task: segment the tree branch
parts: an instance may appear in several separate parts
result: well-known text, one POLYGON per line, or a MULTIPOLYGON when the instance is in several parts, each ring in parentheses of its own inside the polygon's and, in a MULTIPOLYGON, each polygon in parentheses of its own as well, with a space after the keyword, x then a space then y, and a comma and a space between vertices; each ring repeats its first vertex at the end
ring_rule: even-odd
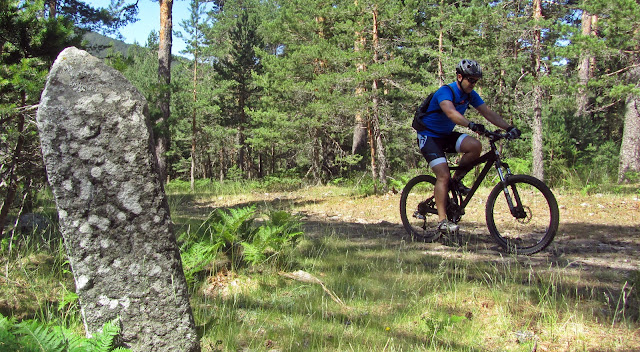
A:
POLYGON ((640 66, 640 64, 636 64, 634 65, 628 66, 619 70, 609 73, 604 75, 604 77, 608 77, 613 76, 618 74, 629 70, 633 68, 638 67, 640 66))

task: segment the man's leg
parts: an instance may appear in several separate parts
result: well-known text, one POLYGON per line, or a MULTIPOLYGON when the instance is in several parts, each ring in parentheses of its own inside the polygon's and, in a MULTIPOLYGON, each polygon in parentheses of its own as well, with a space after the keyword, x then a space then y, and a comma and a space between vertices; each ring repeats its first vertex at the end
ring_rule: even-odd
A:
POLYGON ((432 169, 436 176, 436 182, 435 186, 434 193, 439 219, 441 221, 447 219, 446 212, 447 198, 447 194, 449 189, 450 175, 448 164, 446 162, 432 166, 432 169))
POLYGON ((420 149, 423 155, 436 176, 436 182, 434 192, 434 196, 439 219, 438 231, 449 233, 458 231, 458 226, 448 220, 446 211, 450 178, 450 170, 448 166, 446 157, 439 143, 444 141, 428 137, 419 137, 419 143, 420 149))
POLYGON ((482 146, 480 142, 476 139, 472 137, 467 135, 463 135, 459 141, 459 146, 457 146, 457 151, 463 154, 460 160, 459 165, 459 169, 454 173, 453 178, 457 180, 460 180, 466 175, 467 171, 461 171, 465 166, 469 165, 474 161, 479 158, 482 150, 482 146))

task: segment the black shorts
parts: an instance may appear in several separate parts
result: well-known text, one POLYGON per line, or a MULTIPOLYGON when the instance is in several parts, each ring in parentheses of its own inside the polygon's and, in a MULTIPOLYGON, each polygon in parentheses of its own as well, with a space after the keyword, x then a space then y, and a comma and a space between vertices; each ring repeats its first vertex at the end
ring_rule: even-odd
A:
POLYGON ((453 132, 445 137, 430 137, 419 135, 418 136, 417 140, 419 148, 422 154, 432 168, 436 165, 448 162, 444 153, 460 153, 460 146, 463 139, 468 135, 458 132, 453 132))

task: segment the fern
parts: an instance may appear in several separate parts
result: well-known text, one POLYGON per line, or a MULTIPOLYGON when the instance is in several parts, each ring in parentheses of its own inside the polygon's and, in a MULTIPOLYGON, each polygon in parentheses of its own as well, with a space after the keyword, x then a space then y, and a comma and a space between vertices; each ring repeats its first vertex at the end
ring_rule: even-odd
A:
POLYGON ((63 327, 54 327, 50 329, 45 325, 35 320, 28 320, 17 323, 15 318, 7 318, 0 314, 0 351, 5 352, 107 352, 115 351, 120 352, 131 352, 127 349, 113 347, 115 337, 119 334, 119 327, 116 320, 106 323, 103 327, 103 331, 90 339, 75 334, 63 327))
POLYGON ((119 319, 115 319, 115 320, 107 322, 103 327, 101 332, 97 333, 89 340, 91 345, 94 347, 93 351, 107 352, 112 350, 113 343, 115 338, 119 333, 120 329, 119 324, 119 319))
POLYGON ((189 249, 181 254, 183 264, 183 268, 187 282, 191 283, 194 280, 195 274, 203 270, 205 266, 212 262, 216 257, 223 244, 222 242, 212 243, 214 244, 203 242, 196 242, 189 247, 189 249))
POLYGON ((245 259, 249 264, 253 265, 257 265, 261 263, 265 260, 264 247, 260 246, 255 243, 242 242, 241 244, 244 250, 243 254, 245 259))
POLYGON ((24 336, 20 341, 22 345, 32 351, 53 352, 60 352, 64 351, 64 345, 63 341, 59 335, 51 331, 45 326, 34 320, 27 321, 24 321, 16 325, 16 334, 24 336))
POLYGON ((93 351, 88 344, 88 340, 85 336, 80 336, 69 330, 63 327, 54 327, 54 331, 59 335, 60 335, 66 347, 65 351, 70 352, 80 352, 93 351))
POLYGON ((181 247, 181 253, 184 271, 188 282, 193 283, 197 273, 201 271, 216 258, 217 254, 223 251, 230 259, 234 270, 238 264, 259 265, 268 262, 279 264, 285 249, 293 248, 302 234, 300 219, 284 211, 275 211, 269 214, 269 219, 261 226, 255 228, 256 206, 244 207, 244 208, 224 210, 219 209, 211 213, 207 219, 195 233, 188 233, 180 236, 187 241, 181 247))
POLYGON ((215 216, 211 216, 207 223, 209 224, 212 238, 219 237, 223 239, 228 246, 240 241, 249 234, 252 222, 255 216, 255 206, 254 206, 237 209, 230 209, 228 213, 222 210, 218 210, 215 212, 215 216))
POLYGON ((252 265, 262 264, 268 260, 272 260, 276 265, 282 254, 283 249, 294 245, 296 240, 303 234, 300 230, 300 222, 294 217, 283 211, 278 211, 270 214, 270 218, 268 222, 256 230, 250 242, 242 242, 245 260, 252 265), (267 259, 268 253, 270 255, 267 259))
POLYGON ((12 352, 13 351, 19 351, 19 347, 18 340, 13 331, 16 320, 15 318, 7 318, 0 314, 0 351, 12 352))

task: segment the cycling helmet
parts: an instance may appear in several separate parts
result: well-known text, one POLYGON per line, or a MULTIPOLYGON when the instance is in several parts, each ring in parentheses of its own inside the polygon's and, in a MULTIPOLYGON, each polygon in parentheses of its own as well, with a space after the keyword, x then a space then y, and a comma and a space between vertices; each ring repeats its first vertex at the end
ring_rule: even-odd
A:
POLYGON ((475 77, 482 78, 482 70, 479 64, 475 60, 471 60, 463 59, 458 64, 456 67, 456 74, 460 74, 464 77, 470 76, 475 77))

